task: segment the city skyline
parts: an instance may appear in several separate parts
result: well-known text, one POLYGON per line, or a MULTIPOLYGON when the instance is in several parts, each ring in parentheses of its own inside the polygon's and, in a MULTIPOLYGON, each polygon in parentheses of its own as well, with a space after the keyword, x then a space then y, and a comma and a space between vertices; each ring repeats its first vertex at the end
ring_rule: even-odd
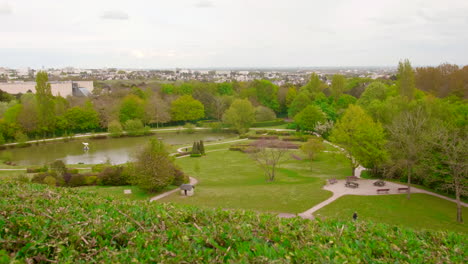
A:
POLYGON ((39 2, 28 0, 0 1, 0 23, 8 26, 1 29, 2 41, 0 45, 0 67, 61 68, 69 66, 80 68, 127 68, 131 69, 210 68, 283 68, 396 66, 399 60, 407 58, 416 66, 437 65, 446 62, 461 65, 468 64, 468 54, 464 51, 468 45, 468 19, 465 15, 468 10, 468 2, 459 0, 440 1, 330 1, 326 3, 315 1, 240 1, 224 0, 214 1, 184 0, 167 2, 141 1, 55 1, 47 0, 39 2))

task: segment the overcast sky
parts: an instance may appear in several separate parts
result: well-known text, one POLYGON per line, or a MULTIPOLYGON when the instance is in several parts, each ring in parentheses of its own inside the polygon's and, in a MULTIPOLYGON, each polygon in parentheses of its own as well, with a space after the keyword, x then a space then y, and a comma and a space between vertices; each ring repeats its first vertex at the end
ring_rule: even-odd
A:
POLYGON ((320 66, 395 66, 401 58, 409 58, 414 65, 436 65, 446 62, 462 65, 468 64, 468 0, 284 0, 130 0, 0 0, 0 67, 59 67, 70 66, 90 68, 96 67, 144 68, 205 67, 295 67, 320 66))

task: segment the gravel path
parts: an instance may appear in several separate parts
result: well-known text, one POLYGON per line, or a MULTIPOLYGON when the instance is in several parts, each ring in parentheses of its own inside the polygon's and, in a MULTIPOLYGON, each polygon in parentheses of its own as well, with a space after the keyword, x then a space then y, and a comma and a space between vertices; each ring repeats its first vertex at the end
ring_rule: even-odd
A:
MULTIPOLYGON (((151 202, 158 200, 174 193, 179 191, 179 188, 176 188, 176 189, 160 194, 151 198, 150 201, 151 202)), ((198 182, 198 180, 192 177, 190 177, 190 184, 192 185, 196 185, 198 182)))

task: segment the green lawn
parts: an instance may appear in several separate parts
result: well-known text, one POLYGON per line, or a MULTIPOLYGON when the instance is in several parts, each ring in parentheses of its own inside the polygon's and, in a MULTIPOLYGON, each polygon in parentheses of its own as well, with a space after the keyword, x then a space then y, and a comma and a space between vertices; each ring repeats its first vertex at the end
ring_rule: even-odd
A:
MULTIPOLYGON (((189 198, 174 194, 159 201, 166 202, 172 202, 210 207, 250 209, 255 211, 274 212, 299 213, 330 197, 333 193, 321 189, 326 179, 332 177, 341 178, 350 175, 351 171, 343 155, 324 153, 318 155, 311 171, 309 161, 305 160, 300 161, 292 159, 284 163, 278 171, 274 182, 266 182, 263 172, 248 155, 240 152, 225 150, 228 146, 222 145, 218 145, 211 147, 207 146, 207 152, 215 148, 216 152, 209 153, 203 158, 185 158, 177 159, 177 162, 185 172, 199 180, 194 196, 189 198)), ((295 151, 295 155, 301 155, 299 151, 295 151)))
MULTIPOLYGON (((109 197, 113 199, 119 199, 142 200, 148 200, 152 197, 158 194, 150 194, 136 186, 85 186, 79 187, 74 189, 84 192, 98 195, 104 197, 109 197), (132 194, 123 194, 126 189, 132 190, 132 194)), ((162 191, 163 192, 176 188, 175 186, 171 186, 162 191)))
MULTIPOLYGON (((460 224, 456 222, 456 204, 427 194, 412 194, 410 200, 406 200, 406 193, 399 195, 363 196, 348 195, 341 197, 332 203, 321 209, 314 214, 317 218, 334 218, 344 220, 351 219, 353 212, 357 212, 360 220, 370 221, 410 227, 417 229, 430 229, 459 231, 467 233, 468 229, 467 224, 460 224)), ((466 219, 468 216, 468 211, 465 207, 463 213, 466 219)))

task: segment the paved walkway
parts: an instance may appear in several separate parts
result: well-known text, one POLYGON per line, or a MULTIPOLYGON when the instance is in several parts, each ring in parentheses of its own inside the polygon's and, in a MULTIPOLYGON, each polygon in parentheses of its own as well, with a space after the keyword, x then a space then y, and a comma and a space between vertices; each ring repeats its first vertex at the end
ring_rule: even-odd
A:
MULTIPOLYGON (((387 195, 387 194, 377 194, 377 189, 390 189, 388 195, 403 194, 406 192, 399 193, 397 188, 405 188, 408 186, 404 185, 386 181, 386 185, 383 187, 377 187, 372 184, 377 180, 359 179, 357 182, 359 183, 359 187, 355 189, 351 188, 345 187, 346 180, 338 180, 338 182, 334 184, 328 184, 323 187, 323 189, 333 192, 333 196, 326 200, 297 215, 303 218, 313 218, 313 213, 314 213, 325 206, 331 203, 340 197, 346 195, 387 195)), ((428 191, 413 187, 411 187, 411 193, 423 193, 438 197, 452 202, 456 202, 456 200, 428 191)), ((462 202, 462 206, 467 207, 468 204, 462 202)))
MULTIPOLYGON (((176 188, 176 189, 160 194, 151 198, 150 201, 151 202, 158 200, 174 193, 180 191, 179 188, 176 188)), ((198 182, 198 180, 192 177, 190 177, 190 184, 192 185, 196 185, 198 182)))

